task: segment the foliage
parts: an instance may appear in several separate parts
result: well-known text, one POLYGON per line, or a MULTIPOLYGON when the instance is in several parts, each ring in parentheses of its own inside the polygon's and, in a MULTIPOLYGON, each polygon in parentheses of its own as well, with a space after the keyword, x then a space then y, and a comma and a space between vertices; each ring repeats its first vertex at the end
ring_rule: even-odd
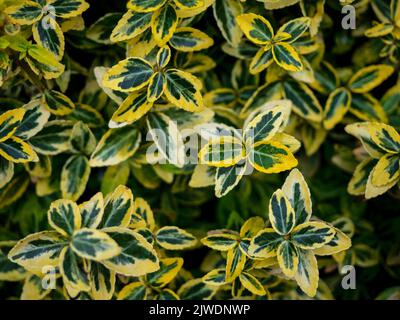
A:
POLYGON ((400 297, 399 251, 400 147, 400 1, 278 0, 129 0, 125 1, 85 0, 0 0, 0 298, 5 299, 62 299, 125 300, 140 299, 165 300, 188 299, 392 299, 400 297), (344 266, 355 266, 356 289, 345 290, 342 285, 344 266), (347 31, 342 24, 344 5, 354 9, 357 29, 347 31))

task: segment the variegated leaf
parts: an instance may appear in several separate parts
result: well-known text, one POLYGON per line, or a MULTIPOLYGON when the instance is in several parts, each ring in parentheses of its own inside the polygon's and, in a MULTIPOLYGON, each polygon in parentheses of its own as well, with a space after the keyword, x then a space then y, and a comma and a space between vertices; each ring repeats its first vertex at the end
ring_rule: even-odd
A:
POLYGON ((231 282, 242 273, 243 270, 246 262, 246 256, 239 247, 237 247, 232 249, 227 252, 227 256, 225 272, 225 281, 229 283, 230 282, 231 282))
POLYGON ((16 131, 20 125, 23 119, 24 115, 26 111, 22 108, 17 108, 19 109, 15 109, 4 112, 0 115, 0 142, 6 141, 8 139, 12 136, 13 136, 16 131))
POLYGON ((303 64, 299 54, 293 46, 285 42, 278 42, 272 46, 272 53, 275 61, 279 66, 288 71, 293 72, 297 72, 303 70, 303 64))
POLYGON ((154 272, 150 273, 146 275, 146 281, 152 286, 158 288, 163 288, 175 278, 181 269, 183 265, 183 259, 178 257, 179 258, 168 258, 160 259, 160 269, 154 272))
POLYGON ((0 142, 0 156, 4 157, 7 160, 16 163, 25 163, 31 161, 38 161, 38 157, 36 153, 32 148, 30 144, 15 136, 13 136, 6 140, 7 141, 0 142))
POLYGON ((205 33, 197 29, 190 27, 181 27, 176 29, 174 33, 169 42, 170 45, 175 49, 179 51, 188 52, 199 51, 211 47, 214 43, 213 39, 211 38, 205 33))
MULTIPOLYGON (((125 126, 130 124, 138 120, 144 116, 151 109, 153 105, 154 99, 148 99, 148 92, 155 92, 151 89, 154 85, 154 79, 159 73, 155 73, 150 79, 149 87, 148 91, 140 91, 131 93, 122 103, 119 107, 114 113, 109 123, 109 128, 116 128, 125 126)), ((163 89, 163 82, 162 84, 162 91, 163 89)))
POLYGON ((293 104, 293 111, 300 116, 308 120, 316 122, 321 122, 323 114, 322 112, 322 108, 318 100, 310 89, 304 84, 293 80, 291 81, 285 81, 283 85, 285 97, 290 100, 293 104))
POLYGON ((77 16, 81 14, 89 8, 89 4, 84 0, 50 0, 50 4, 54 7, 56 16, 65 19, 77 16))
POLYGON ((293 230, 291 234, 291 240, 294 245, 302 249, 307 250, 320 248, 331 241, 335 235, 336 232, 334 228, 322 222, 307 222, 300 225, 296 226, 293 230))
POLYGON ((53 201, 47 214, 49 223, 51 227, 61 234, 65 236, 72 235, 74 231, 80 229, 81 225, 81 217, 80 213, 79 208, 75 202, 68 200, 61 199, 59 200, 53 201))
POLYGON ((137 281, 129 284, 122 288, 122 290, 118 293, 117 298, 117 300, 146 300, 147 294, 147 289, 145 285, 139 281, 137 281))
POLYGON ((243 145, 241 141, 237 138, 229 136, 224 136, 218 139, 214 139, 203 147, 199 152, 199 158, 200 164, 205 164, 216 167, 229 167, 233 166, 245 158, 245 150, 243 145))
POLYGON ((66 161, 62 169, 61 174, 61 183, 60 187, 62 194, 62 198, 69 199, 74 201, 78 200, 85 190, 87 182, 88 182, 91 169, 90 168, 89 161, 86 156, 82 155, 73 155, 66 161))
POLYGON ((49 17, 35 23, 32 29, 33 33, 33 37, 37 44, 51 52, 59 60, 61 60, 64 54, 65 44, 64 36, 63 32, 61 28, 54 18, 49 17))
POLYGON ((200 91, 202 87, 202 85, 199 79, 189 73, 185 72, 175 69, 170 69, 164 73, 167 81, 165 88, 165 95, 170 102, 176 106, 183 109, 187 111, 193 112, 200 111, 204 108, 203 99, 200 91))
POLYGON ((159 229, 155 234, 155 238, 158 244, 162 247, 168 250, 181 250, 191 248, 197 244, 197 239, 190 233, 184 230, 174 226, 167 226, 159 229))
POLYGON ((243 286, 244 287, 252 293, 259 296, 263 296, 266 295, 266 292, 259 280, 249 273, 245 272, 242 272, 239 277, 240 281, 243 286))
POLYGON ((183 138, 179 131, 175 122, 163 113, 155 113, 150 113, 146 120, 147 127, 157 149, 155 150, 165 159, 170 163, 178 167, 182 167, 185 162, 185 158, 183 138))
POLYGON ((8 254, 8 258, 13 262, 22 266, 27 270, 35 274, 42 274, 43 267, 48 266, 56 267, 59 263, 59 257, 62 249, 68 244, 66 240, 60 236, 59 232, 51 231, 45 231, 33 234, 32 234, 19 241, 10 251, 8 254))
POLYGON ((275 230, 271 228, 267 228, 260 231, 251 241, 249 249, 249 254, 254 257, 267 259, 268 258, 275 257, 277 253, 276 252, 279 245, 284 240, 282 236, 275 232, 275 230))
POLYGON ((303 223, 309 221, 312 214, 312 207, 311 194, 307 184, 301 172, 297 169, 293 169, 287 177, 282 187, 282 191, 285 197, 290 201, 291 205, 294 210, 295 214, 295 226, 303 223))
POLYGON ((107 234, 101 231, 93 229, 83 228, 73 233, 71 241, 71 247, 74 252, 79 256, 83 258, 96 261, 100 261, 112 258, 120 254, 121 253, 121 249, 115 241, 107 234))
POLYGON ((178 19, 177 14, 175 8, 171 5, 167 4, 153 14, 151 21, 152 34, 156 42, 159 46, 164 46, 172 37, 177 27, 178 23, 178 19))
POLYGON ((96 262, 91 262, 90 267, 90 275, 91 289, 90 296, 95 300, 110 300, 113 296, 115 289, 116 276, 115 272, 108 269, 101 264, 96 262))
POLYGON ((45 108, 51 113, 58 116, 62 116, 70 114, 74 109, 75 107, 74 103, 65 95, 60 92, 53 90, 49 90, 51 91, 46 91, 42 97, 42 102, 45 108))
POLYGON ((42 9, 41 5, 36 2, 32 1, 25 1, 23 4, 7 7, 4 11, 8 16, 13 23, 23 25, 30 25, 42 18, 42 9))
POLYGON ((297 249, 295 245, 294 245, 289 241, 283 241, 279 246, 277 250, 277 259, 280 267, 282 271, 286 276, 290 278, 294 277, 297 271, 299 262, 299 254, 297 249))
POLYGON ((130 126, 126 126, 122 128, 112 129, 109 130, 103 135, 92 154, 89 163, 91 167, 99 167, 115 165, 124 161, 134 155, 138 148, 141 140, 141 135, 138 130, 130 126))
POLYGON ((309 250, 302 250, 298 250, 299 254, 299 261, 296 276, 295 274, 295 279, 297 283, 300 287, 308 296, 313 297, 315 296, 317 291, 319 278, 319 273, 317 261, 313 252, 309 250))
POLYGON ((132 193, 130 189, 120 184, 111 195, 107 197, 104 209, 103 219, 101 224, 102 228, 111 227, 127 227, 130 223, 133 206, 133 197, 132 193))
POLYGON ((148 62, 143 59, 139 58, 128 58, 121 61, 110 69, 105 74, 102 82, 105 87, 115 90, 123 92, 131 92, 136 91, 142 88, 148 84, 153 73, 153 68, 148 62))
POLYGON ((289 170, 297 166, 298 162, 297 160, 290 151, 287 147, 277 142, 273 141, 266 142, 260 141, 252 146, 248 156, 251 164, 256 170, 265 173, 278 173, 284 171, 289 170))
POLYGON ((23 106, 25 113, 23 118, 16 131, 15 130, 15 135, 25 140, 30 138, 34 136, 43 129, 48 120, 50 116, 50 112, 44 107, 40 99, 34 99, 28 103, 23 106))
POLYGON ((240 2, 233 0, 215 0, 213 4, 213 13, 219 29, 224 37, 232 46, 236 47, 240 43, 242 35, 242 32, 239 26, 236 22, 235 18, 243 12, 242 6, 240 2))
POLYGON ((112 227, 103 230, 113 239, 114 239, 122 250, 120 254, 113 258, 101 262, 103 263, 106 267, 122 275, 138 277, 158 270, 159 268, 159 261, 156 252, 143 236, 135 232, 125 228, 112 227))
POLYGON ((343 118, 349 109, 351 104, 351 93, 347 89, 343 88, 339 88, 332 92, 329 96, 325 106, 324 115, 324 120, 323 122, 325 129, 330 130, 334 128, 343 118))
POLYGON ((98 193, 94 195, 91 199, 79 205, 79 208, 81 216, 82 223, 82 227, 96 229, 100 224, 103 217, 104 211, 104 201, 102 193, 98 191, 98 193))
POLYGON ((236 17, 236 20, 239 26, 247 38, 251 41, 256 44, 263 45, 267 44, 274 36, 274 32, 272 27, 268 20, 261 16, 251 13, 246 14, 242 14, 236 17))
POLYGON ((221 167, 217 168, 215 178, 215 193, 216 197, 221 198, 227 194, 239 183, 245 172, 247 167, 246 163, 242 164, 237 164, 233 166, 225 168, 226 167, 221 167))
POLYGON ((151 23, 152 14, 151 12, 145 13, 137 12, 129 10, 123 16, 118 22, 118 23, 111 33, 110 40, 113 42, 117 42, 132 39, 141 34, 150 27, 151 23))
POLYGON ((350 90, 356 93, 366 93, 378 86, 388 78, 389 78, 394 71, 393 67, 386 65, 373 65, 361 69, 353 75, 349 82, 349 86, 350 90))
POLYGON ((272 196, 270 200, 269 207, 269 219, 272 226, 277 233, 281 235, 286 235, 290 233, 295 226, 296 218, 294 209, 292 207, 290 202, 285 196, 281 189, 278 189, 272 196))
POLYGON ((69 121, 59 120, 54 120, 47 123, 41 131, 29 140, 30 143, 36 151, 42 154, 47 155, 55 155, 63 152, 69 149, 70 147, 69 139, 72 132, 73 122, 69 121))
POLYGON ((85 272, 83 264, 83 259, 75 255, 75 254, 70 247, 65 247, 62 251, 60 255, 60 272, 63 278, 64 284, 79 292, 82 291, 90 291, 90 282, 88 274, 85 272))

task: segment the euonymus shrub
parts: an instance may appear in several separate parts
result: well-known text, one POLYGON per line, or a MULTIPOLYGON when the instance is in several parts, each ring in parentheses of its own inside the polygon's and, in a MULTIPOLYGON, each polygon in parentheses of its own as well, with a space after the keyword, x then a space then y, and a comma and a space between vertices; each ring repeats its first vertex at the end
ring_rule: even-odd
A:
POLYGON ((126 1, 50 0, 0 0, 0 294, 1 298, 42 299, 224 299, 240 298, 269 299, 399 298, 399 262, 400 98, 399 65, 400 51, 400 1, 276 0, 130 0, 126 1), (350 270, 351 291, 343 287, 343 270, 350 270), (356 20, 356 30, 347 30, 343 18, 356 20), (344 4, 354 8, 346 18, 342 12, 344 4))

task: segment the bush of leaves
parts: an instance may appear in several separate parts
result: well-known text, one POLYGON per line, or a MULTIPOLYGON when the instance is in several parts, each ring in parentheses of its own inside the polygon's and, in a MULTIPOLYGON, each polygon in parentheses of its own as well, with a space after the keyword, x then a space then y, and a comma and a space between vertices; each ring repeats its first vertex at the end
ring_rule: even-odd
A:
POLYGON ((395 299, 400 297, 400 89, 399 70, 400 48, 400 0, 130 0, 126 1, 52 0, 0 0, 0 298, 5 299, 343 299, 395 299), (345 19, 353 19, 356 27, 348 30, 345 19))

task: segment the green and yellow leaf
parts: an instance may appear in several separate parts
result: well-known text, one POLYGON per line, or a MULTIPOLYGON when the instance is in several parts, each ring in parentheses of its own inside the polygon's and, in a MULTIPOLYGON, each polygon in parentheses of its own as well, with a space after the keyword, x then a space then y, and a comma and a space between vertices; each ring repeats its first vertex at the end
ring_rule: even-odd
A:
POLYGON ((165 249, 170 250, 182 250, 194 247, 197 243, 197 239, 190 233, 180 228, 173 226, 167 226, 161 228, 156 232, 155 237, 158 244, 165 249))
POLYGON ((139 146, 141 139, 141 133, 136 129, 129 126, 122 127, 124 128, 110 129, 104 134, 97 145, 90 158, 89 163, 91 167, 99 167, 116 165, 126 160, 135 154, 139 146))
POLYGON ((263 45, 267 44, 274 36, 274 32, 272 27, 268 20, 261 16, 251 13, 246 14, 242 14, 236 17, 236 20, 239 26, 247 38, 251 41, 256 44, 263 45))
POLYGON ((106 267, 120 274, 128 276, 138 277, 158 270, 159 268, 159 261, 156 253, 152 246, 146 241, 144 237, 137 233, 125 228, 113 227, 102 230, 105 232, 113 239, 114 239, 122 250, 120 254, 113 258, 101 262, 106 266, 106 267))
POLYGON ((290 233, 294 227, 296 219, 295 212, 291 205, 290 201, 286 198, 282 190, 278 189, 271 197, 269 205, 269 219, 271 224, 273 228, 278 234, 282 235, 286 235, 290 233))
POLYGON ((130 223, 133 206, 133 197, 132 193, 130 189, 120 184, 111 195, 107 197, 104 209, 103 220, 101 225, 103 228, 112 227, 127 227, 130 223))
POLYGON ((116 256, 121 253, 121 249, 115 241, 107 234, 101 231, 93 229, 83 228, 73 233, 71 241, 71 248, 76 254, 82 258, 96 261, 100 261, 109 259, 116 256))
POLYGON ((107 72, 104 76, 103 81, 103 85, 108 88, 119 91, 124 92, 131 92, 136 91, 142 88, 148 84, 153 73, 153 68, 148 62, 143 59, 139 58, 128 58, 121 61, 110 69, 107 72))
POLYGON ((73 231, 80 229, 81 225, 81 217, 78 205, 74 201, 61 199, 59 200, 53 201, 47 214, 49 225, 62 235, 66 236, 71 235, 75 232, 73 231))
POLYGON ((317 249, 323 246, 331 241, 334 237, 337 231, 332 227, 322 222, 314 222, 307 222, 297 226, 294 228, 291 234, 291 240, 294 245, 302 249, 306 250, 317 249))

